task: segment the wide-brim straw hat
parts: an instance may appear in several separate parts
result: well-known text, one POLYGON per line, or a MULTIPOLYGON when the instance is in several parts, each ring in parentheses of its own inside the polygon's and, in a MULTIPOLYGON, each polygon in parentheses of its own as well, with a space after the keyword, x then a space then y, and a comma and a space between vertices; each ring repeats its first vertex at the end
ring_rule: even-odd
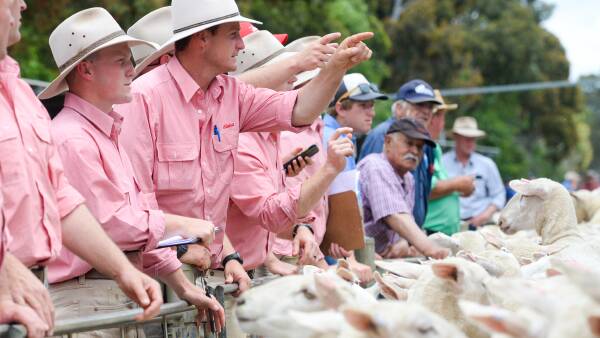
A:
POLYGON ((143 45, 153 47, 150 43, 128 36, 122 29, 109 12, 102 8, 94 7, 76 13, 60 23, 50 36, 49 43, 55 62, 59 69, 59 75, 38 95, 40 99, 48 99, 58 95, 68 90, 68 86, 65 80, 66 76, 82 61, 94 53, 105 48, 127 42, 128 46, 143 45))
POLYGON ((262 22, 247 18, 241 15, 235 0, 172 0, 171 6, 173 35, 169 40, 165 42, 161 49, 165 50, 161 55, 173 49, 175 42, 207 29, 219 25, 232 22, 249 22, 255 24, 262 24, 262 22))
POLYGON ((452 130, 452 133, 466 137, 475 138, 480 138, 486 136, 486 132, 479 129, 476 119, 470 116, 463 116, 457 118, 454 122, 452 130))
POLYGON ((434 114, 440 111, 448 111, 455 110, 458 108, 458 104, 454 103, 446 103, 442 95, 441 94, 440 90, 436 89, 434 91, 436 99, 438 99, 441 103, 440 105, 436 105, 433 110, 434 114))
POLYGON ((153 43, 157 48, 150 48, 146 46, 138 46, 132 47, 132 55, 136 66, 135 67, 136 74, 138 74, 149 65, 166 53, 171 52, 174 47, 172 43, 166 51, 163 46, 173 35, 173 24, 171 6, 165 6, 149 13, 139 20, 128 29, 127 34, 133 37, 153 43))

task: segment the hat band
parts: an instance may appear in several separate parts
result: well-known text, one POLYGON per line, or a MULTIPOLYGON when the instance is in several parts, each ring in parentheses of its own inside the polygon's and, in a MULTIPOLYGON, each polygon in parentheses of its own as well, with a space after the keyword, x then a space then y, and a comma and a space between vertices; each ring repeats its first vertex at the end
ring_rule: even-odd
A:
POLYGON ((205 25, 228 19, 233 18, 240 15, 240 13, 239 12, 235 12, 235 13, 216 18, 208 20, 198 23, 194 24, 181 28, 176 29, 172 32, 175 34, 191 29, 205 25))
POLYGON ((264 65, 278 56, 284 53, 286 50, 285 48, 281 48, 281 49, 272 54, 266 58, 248 68, 246 71, 262 67, 264 65))
POLYGON ((98 40, 79 52, 65 63, 61 66, 59 66, 59 71, 62 72, 71 66, 89 53, 93 50, 109 41, 114 39, 118 37, 126 35, 122 29, 118 31, 110 34, 98 40))

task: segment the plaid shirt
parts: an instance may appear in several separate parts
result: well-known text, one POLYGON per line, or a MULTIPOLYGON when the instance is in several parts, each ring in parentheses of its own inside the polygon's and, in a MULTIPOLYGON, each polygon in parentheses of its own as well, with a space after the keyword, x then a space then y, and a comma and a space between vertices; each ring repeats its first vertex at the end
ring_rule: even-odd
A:
POLYGON ((383 153, 375 153, 366 157, 358 164, 359 176, 359 188, 362 194, 363 214, 366 235, 374 238, 376 252, 382 252, 388 246, 398 241, 401 237, 385 223, 384 218, 393 214, 412 214, 415 198, 413 175, 409 171, 402 177, 394 170, 383 153))

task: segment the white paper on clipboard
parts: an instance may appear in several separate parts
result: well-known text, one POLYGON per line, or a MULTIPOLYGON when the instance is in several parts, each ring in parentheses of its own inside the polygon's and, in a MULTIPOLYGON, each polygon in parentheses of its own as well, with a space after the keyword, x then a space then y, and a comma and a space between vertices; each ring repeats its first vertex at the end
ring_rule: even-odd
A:
POLYGON ((351 191, 358 192, 358 185, 359 171, 355 169, 353 170, 345 171, 339 174, 334 180, 330 186, 328 191, 328 195, 332 195, 337 194, 342 192, 351 191))

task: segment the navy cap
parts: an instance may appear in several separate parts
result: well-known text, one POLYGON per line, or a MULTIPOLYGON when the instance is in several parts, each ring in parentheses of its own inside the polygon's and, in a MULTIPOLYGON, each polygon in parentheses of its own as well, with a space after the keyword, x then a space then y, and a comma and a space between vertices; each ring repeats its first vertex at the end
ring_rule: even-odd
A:
POLYGON ((426 82, 419 79, 415 79, 408 82, 401 86, 397 92, 394 97, 396 101, 403 100, 408 102, 413 103, 431 102, 439 105, 443 104, 435 95, 433 88, 426 82))
POLYGON ((421 140, 432 147, 436 146, 435 142, 431 138, 429 133, 425 127, 421 123, 414 119, 410 118, 402 118, 394 121, 385 134, 389 134, 399 132, 403 134, 409 138, 421 140))
POLYGON ((368 81, 365 76, 359 73, 354 73, 345 75, 334 97, 334 100, 330 103, 330 107, 334 106, 341 99, 350 99, 354 101, 369 101, 377 99, 384 100, 388 99, 387 95, 380 92, 376 85, 373 84, 368 81))

